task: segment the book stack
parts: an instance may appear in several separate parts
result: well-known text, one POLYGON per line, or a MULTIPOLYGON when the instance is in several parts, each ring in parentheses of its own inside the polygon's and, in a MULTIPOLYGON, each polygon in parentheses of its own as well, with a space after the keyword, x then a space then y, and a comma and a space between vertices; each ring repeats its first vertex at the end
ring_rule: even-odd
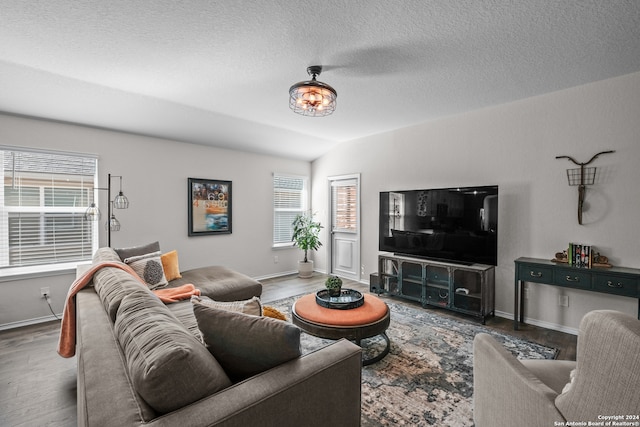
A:
POLYGON ((593 253, 591 245, 578 244, 574 243, 570 243, 568 250, 568 261, 569 265, 580 268, 591 268, 593 261, 593 253))

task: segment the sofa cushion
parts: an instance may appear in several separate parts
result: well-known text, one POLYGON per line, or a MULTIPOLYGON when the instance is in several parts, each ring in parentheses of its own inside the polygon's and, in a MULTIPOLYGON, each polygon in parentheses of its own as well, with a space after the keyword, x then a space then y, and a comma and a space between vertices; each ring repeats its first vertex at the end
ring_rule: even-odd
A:
POLYGON ((166 413, 187 405, 227 387, 231 384, 228 377, 215 359, 200 342, 187 331, 155 295, 142 291, 134 291, 123 298, 117 313, 115 325, 115 332, 124 354, 128 372, 134 388, 141 397, 158 413, 166 413))
POLYGON ((108 262, 123 262, 123 260, 119 258, 118 254, 112 248, 108 247, 100 247, 95 253, 93 257, 93 263, 108 262))
POLYGON ((160 251, 160 246, 158 241, 138 246, 123 248, 115 248, 114 250, 119 257, 121 261, 125 261, 125 259, 132 257, 151 253, 160 251))
POLYGON ((296 358, 301 355, 300 344, 300 329, 294 325, 271 318, 248 315, 241 313, 222 310, 197 301, 193 300, 193 310, 204 341, 209 350, 231 378, 235 381, 242 380, 296 358))
POLYGON ((151 292, 148 288, 128 272, 114 267, 105 267, 97 271, 94 275, 93 281, 95 290, 101 301, 112 322, 115 321, 117 312, 123 298, 127 295, 135 291, 151 292))
POLYGON ((207 296, 217 301, 233 301, 249 299, 254 296, 260 296, 262 292, 262 287, 261 283, 241 273, 235 271, 223 266, 207 266, 193 269, 181 272, 183 278, 172 281, 169 285, 171 287, 179 286, 188 283, 192 283, 201 291, 201 295, 207 296))
POLYGON ((196 321, 193 311, 192 305, 190 300, 182 300, 174 303, 166 304, 166 306, 171 312, 191 334, 200 341, 202 341, 201 334, 196 321))
POLYGON ((248 315, 261 316, 263 315, 263 308, 260 300, 257 296, 247 300, 235 301, 217 301, 205 296, 192 296, 191 298, 192 302, 199 302, 205 305, 223 310, 243 313, 248 315))
POLYGON ((161 255, 161 260, 165 276, 168 281, 178 279, 182 277, 180 273, 178 258, 178 254, 177 250, 174 250, 161 255))
POLYGON ((158 289, 167 286, 168 282, 164 273, 160 251, 151 253, 127 258, 123 261, 127 264, 146 282, 150 289, 158 289))

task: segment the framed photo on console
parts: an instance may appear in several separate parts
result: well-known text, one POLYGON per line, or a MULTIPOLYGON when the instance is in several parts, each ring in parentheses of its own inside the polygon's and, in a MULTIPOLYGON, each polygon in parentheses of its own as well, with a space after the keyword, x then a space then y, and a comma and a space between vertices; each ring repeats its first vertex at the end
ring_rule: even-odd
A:
POLYGON ((232 181, 191 178, 188 178, 188 235, 192 236, 216 234, 231 234, 232 230, 232 181))

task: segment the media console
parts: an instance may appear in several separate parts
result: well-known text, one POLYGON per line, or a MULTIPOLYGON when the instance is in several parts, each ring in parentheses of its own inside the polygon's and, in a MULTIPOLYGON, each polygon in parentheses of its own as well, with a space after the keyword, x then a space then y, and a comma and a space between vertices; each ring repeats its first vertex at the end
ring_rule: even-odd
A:
POLYGON ((431 305, 462 313, 480 318, 484 324, 487 317, 495 314, 495 267, 491 265, 477 264, 462 264, 392 255, 379 255, 378 262, 378 278, 370 282, 370 291, 379 294, 383 293, 419 302, 424 307, 431 305))
POLYGON ((524 293, 522 289, 525 282, 540 283, 555 286, 572 288, 595 292, 638 298, 638 319, 640 319, 640 269, 620 267, 604 268, 595 267, 590 269, 573 267, 563 264, 541 259, 521 257, 515 260, 514 303, 514 330, 518 329, 519 322, 524 323, 524 293))

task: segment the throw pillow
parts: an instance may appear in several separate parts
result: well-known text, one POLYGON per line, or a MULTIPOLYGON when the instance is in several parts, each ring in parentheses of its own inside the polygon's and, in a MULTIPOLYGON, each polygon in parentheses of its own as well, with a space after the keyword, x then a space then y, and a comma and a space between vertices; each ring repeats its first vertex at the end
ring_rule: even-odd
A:
POLYGON ((223 310, 243 313, 248 315, 261 316, 263 315, 263 308, 260 300, 257 296, 247 300, 235 301, 225 302, 227 301, 217 301, 205 296, 192 296, 192 303, 198 302, 208 306, 223 310))
POLYGON ((254 316, 236 312, 221 310, 194 300, 193 307, 195 316, 205 344, 210 352, 233 381, 239 381, 245 379, 301 356, 300 343, 300 329, 294 325, 271 318, 254 316))
POLYGON ((185 329, 171 312, 157 297, 145 290, 135 291, 124 297, 117 312, 114 330, 122 348, 131 381, 137 393, 158 413, 165 413, 181 408, 231 385, 231 381, 216 360, 198 340, 185 329))
POLYGON ((174 250, 167 253, 161 255, 161 260, 165 276, 168 281, 176 279, 182 278, 179 267, 178 260, 178 254, 176 250, 174 250))
POLYGON ((576 375, 576 369, 572 369, 570 373, 570 381, 564 387, 562 391, 562 393, 565 393, 569 391, 573 385, 575 381, 576 375))
POLYGON ((164 274, 161 260, 160 251, 144 255, 136 256, 124 259, 124 262, 130 266, 147 284, 150 289, 157 289, 167 286, 168 282, 164 274))
POLYGON ((118 255, 123 262, 128 258, 147 254, 160 251, 160 246, 158 241, 139 246, 125 248, 113 249, 118 255))
POLYGON ((264 316, 286 321, 287 320, 286 315, 281 312, 273 307, 269 306, 263 306, 263 316, 264 316))

